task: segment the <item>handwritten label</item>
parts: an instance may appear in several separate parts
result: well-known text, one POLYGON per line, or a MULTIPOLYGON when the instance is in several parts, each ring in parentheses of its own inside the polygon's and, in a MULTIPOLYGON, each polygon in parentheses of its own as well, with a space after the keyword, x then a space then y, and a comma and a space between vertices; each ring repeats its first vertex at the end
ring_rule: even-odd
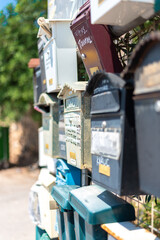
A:
POLYGON ((85 38, 81 40, 81 38, 78 42, 78 44, 81 50, 85 45, 89 44, 93 44, 91 43, 93 42, 90 36, 86 37, 85 38))
POLYGON ((81 37, 87 33, 88 32, 87 29, 86 30, 84 26, 81 28, 76 30, 75 32, 75 36, 78 37, 78 36, 81 37))

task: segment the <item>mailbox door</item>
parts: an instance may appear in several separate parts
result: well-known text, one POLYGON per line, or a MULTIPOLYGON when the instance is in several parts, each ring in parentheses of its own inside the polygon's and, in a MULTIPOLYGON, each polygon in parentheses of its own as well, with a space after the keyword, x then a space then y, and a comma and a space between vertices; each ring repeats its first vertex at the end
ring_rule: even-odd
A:
POLYGON ((160 166, 159 150, 160 142, 160 113, 158 107, 160 94, 156 95, 157 94, 150 94, 153 96, 147 96, 147 98, 143 97, 136 97, 135 103, 136 119, 137 139, 138 153, 138 157, 140 177, 140 186, 141 190, 145 191, 146 193, 153 194, 158 197, 160 197, 160 187, 158 183, 160 182, 159 166, 160 166))
POLYGON ((56 55, 56 44, 54 39, 51 39, 46 45, 44 51, 44 60, 46 73, 46 77, 47 91, 49 93, 56 90, 57 88, 58 83, 56 82, 58 81, 57 76, 57 72, 56 55))
POLYGON ((91 128, 92 134, 91 132, 92 140, 91 148, 92 158, 92 177, 93 181, 100 183, 107 186, 108 189, 115 192, 118 189, 120 189, 121 185, 120 179, 121 171, 120 155, 122 154, 121 151, 122 145, 121 147, 122 139, 122 130, 121 132, 122 121, 121 117, 116 117, 98 116, 94 117, 96 118, 92 118, 91 128), (105 128, 102 126, 106 126, 105 128))
POLYGON ((50 113, 44 113, 43 116, 43 126, 44 142, 44 153, 47 155, 51 156, 52 146, 50 140, 51 140, 50 136, 51 132, 50 119, 51 118, 50 113))
POLYGON ((96 182, 109 190, 114 192, 120 195, 126 195, 139 194, 139 183, 138 168, 135 130, 134 111, 132 96, 132 89, 128 90, 122 89, 119 94, 117 90, 108 91, 98 94, 97 95, 97 101, 99 101, 99 105, 101 110, 101 115, 98 109, 98 114, 96 114, 97 104, 92 105, 95 101, 92 96, 91 112, 92 116, 91 120, 92 134, 91 148, 92 158, 92 169, 93 181, 96 182))
POLYGON ((38 103, 39 98, 42 92, 42 88, 41 77, 41 71, 40 67, 36 67, 38 68, 35 68, 34 83, 34 103, 38 103))
POLYGON ((65 113, 65 132, 66 138, 67 156, 67 162, 70 164, 79 168, 81 168, 82 164, 83 164, 83 160, 81 152, 81 130, 82 132, 81 125, 81 115, 80 111, 74 112, 75 111, 71 112, 65 113))
POLYGON ((41 76, 41 80, 42 92, 46 92, 47 88, 46 83, 46 75, 45 71, 44 56, 44 51, 43 49, 44 45, 43 40, 39 39, 38 44, 38 49, 40 62, 41 76))

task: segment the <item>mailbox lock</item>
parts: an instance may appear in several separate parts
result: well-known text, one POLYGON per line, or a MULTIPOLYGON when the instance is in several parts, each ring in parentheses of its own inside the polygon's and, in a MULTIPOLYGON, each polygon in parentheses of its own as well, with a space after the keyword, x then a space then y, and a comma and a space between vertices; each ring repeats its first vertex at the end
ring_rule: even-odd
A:
POLYGON ((106 121, 103 121, 102 124, 102 128, 105 129, 107 125, 106 121))
POLYGON ((157 100, 155 103, 155 110, 156 112, 160 112, 160 100, 157 100))
POLYGON ((83 52, 81 55, 82 59, 86 59, 86 56, 83 52))

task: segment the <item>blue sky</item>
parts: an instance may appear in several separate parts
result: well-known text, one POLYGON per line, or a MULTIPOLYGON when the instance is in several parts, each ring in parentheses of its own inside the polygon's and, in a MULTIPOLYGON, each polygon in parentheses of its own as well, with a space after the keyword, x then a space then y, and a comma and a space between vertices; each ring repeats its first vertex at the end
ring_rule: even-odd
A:
POLYGON ((0 10, 1 10, 5 7, 10 3, 15 3, 15 0, 0 0, 0 10))

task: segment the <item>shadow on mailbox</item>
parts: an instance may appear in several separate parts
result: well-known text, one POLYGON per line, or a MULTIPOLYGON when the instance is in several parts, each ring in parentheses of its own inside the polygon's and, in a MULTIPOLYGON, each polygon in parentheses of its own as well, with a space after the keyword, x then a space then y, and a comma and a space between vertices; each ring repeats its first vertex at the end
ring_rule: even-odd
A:
POLYGON ((159 72, 160 64, 160 33, 156 32, 153 32, 144 39, 139 44, 136 48, 132 57, 130 64, 123 74, 126 79, 133 77, 135 86, 134 92, 135 114, 136 128, 137 140, 138 158, 140 181, 140 189, 148 193, 156 195, 156 196, 160 197, 160 185, 159 187, 160 177, 159 171, 160 163, 160 70, 159 72))
POLYGON ((120 195, 130 195, 139 193, 139 181, 138 177, 137 154, 135 136, 135 131, 134 112, 132 96, 133 88, 131 84, 126 84, 118 75, 110 73, 96 73, 90 81, 86 91, 91 97, 91 143, 92 165, 92 181, 106 188, 107 190, 112 191, 120 195))

